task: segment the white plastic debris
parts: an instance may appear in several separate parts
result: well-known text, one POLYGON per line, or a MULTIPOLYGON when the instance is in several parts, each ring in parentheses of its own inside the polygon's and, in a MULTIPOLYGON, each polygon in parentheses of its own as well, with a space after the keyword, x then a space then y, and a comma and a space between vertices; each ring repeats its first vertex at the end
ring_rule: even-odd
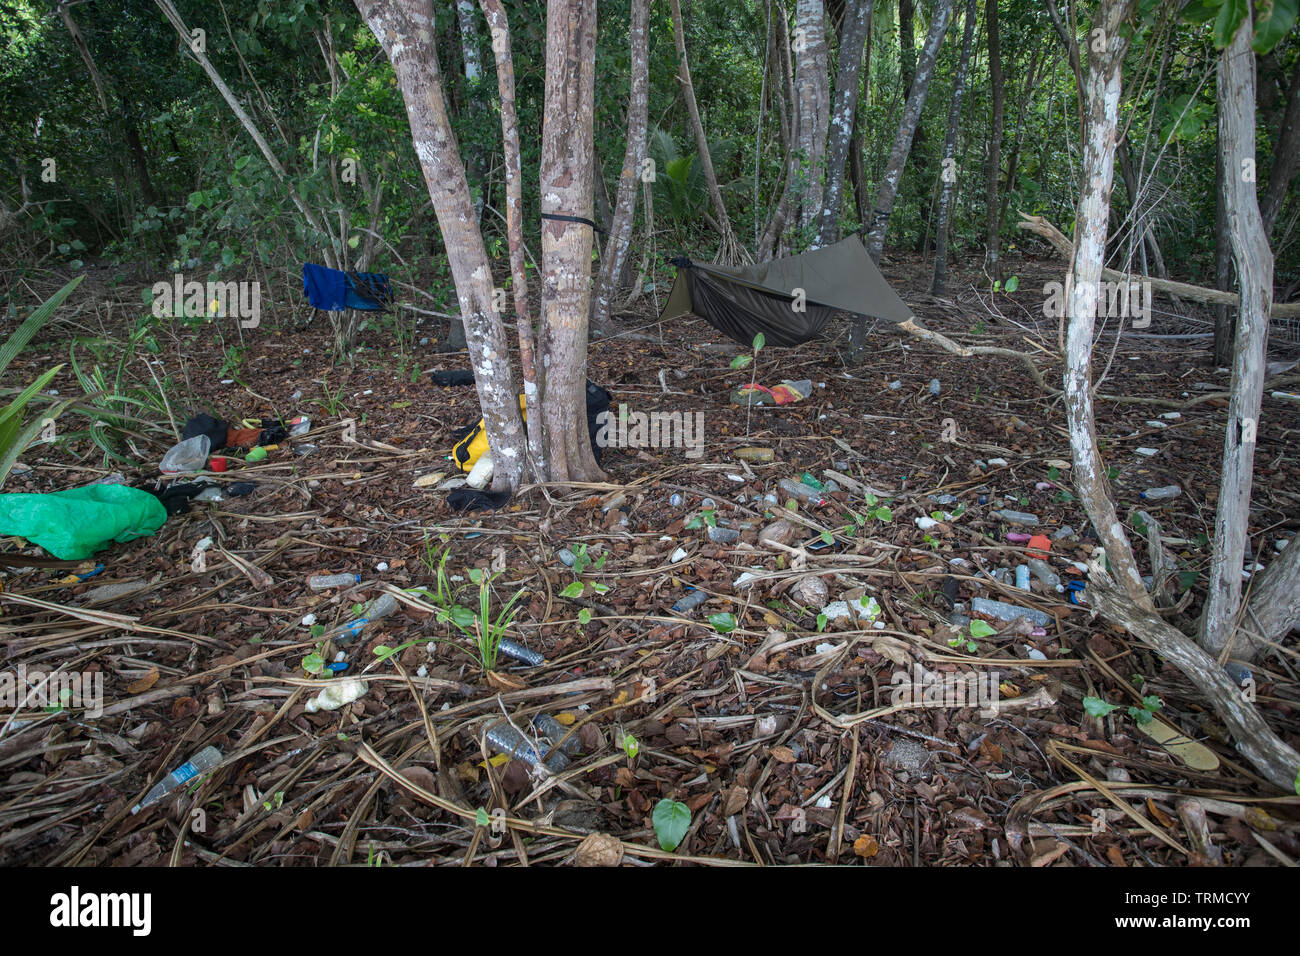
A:
POLYGON ((308 701, 305 707, 306 712, 311 713, 336 710, 355 701, 366 694, 368 687, 366 682, 355 679, 345 679, 328 683, 316 697, 308 701))
POLYGON ((310 627, 317 623, 317 616, 313 613, 309 613, 302 618, 301 623, 303 627, 310 627))
POLYGON ((922 516, 914 519, 914 522, 918 528, 924 531, 930 530, 937 526, 940 522, 928 516, 922 516))
POLYGON ((678 547, 672 554, 670 557, 670 562, 675 563, 682 561, 687 557, 688 553, 684 547, 678 547))
POLYGON ((382 561, 376 564, 376 571, 381 572, 385 572, 389 570, 389 565, 386 561, 382 561))
POLYGON ((1159 453, 1158 449, 1146 447, 1140 447, 1134 450, 1136 454, 1146 457, 1153 457, 1159 453))
POLYGON ((482 454, 466 478, 466 484, 471 488, 481 490, 487 487, 493 477, 493 462, 490 454, 482 454))

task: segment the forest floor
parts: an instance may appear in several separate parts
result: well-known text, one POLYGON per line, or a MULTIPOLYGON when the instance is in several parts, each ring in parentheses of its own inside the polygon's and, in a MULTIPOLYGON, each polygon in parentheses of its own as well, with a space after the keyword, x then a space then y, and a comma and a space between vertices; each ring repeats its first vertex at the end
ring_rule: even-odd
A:
MULTIPOLYGON (((32 707, 0 710, 0 863, 116 865, 509 865, 571 862, 586 833, 616 838, 584 849, 642 866, 679 857, 712 864, 1185 865, 1219 853, 1227 866, 1300 858, 1300 807, 1252 775, 1179 672, 1044 584, 1025 592, 988 575, 1026 559, 1007 531, 1055 533, 1050 562, 1065 581, 1096 544, 1070 491, 1064 408, 1011 359, 961 359, 878 326, 865 366, 844 364, 845 323, 803 348, 759 352, 756 380, 812 379, 811 398, 748 413, 727 399, 751 374, 728 366, 744 349, 694 319, 659 328, 648 301, 626 323, 651 339, 594 342, 588 375, 634 412, 702 412, 703 455, 688 459, 683 448, 606 449, 607 486, 524 491, 498 512, 455 513, 425 475, 458 473, 446 457, 453 431, 479 418, 474 389, 434 387, 429 371, 468 367, 464 355, 439 354, 427 321, 397 348, 390 329, 368 328, 353 365, 330 366, 324 318, 282 310, 242 336, 180 326, 153 329, 159 352, 136 351, 127 368, 136 385, 165 378, 176 427, 199 411, 230 419, 311 416, 313 432, 211 480, 256 482, 252 495, 193 505, 154 535, 101 551, 102 574, 67 585, 68 567, 4 570, 0 666, 103 673, 104 714, 32 707), (385 588, 431 587, 440 552, 465 604, 478 607, 470 569, 496 569, 494 608, 524 590, 509 637, 546 655, 541 667, 503 660, 486 676, 455 630, 408 604, 346 643, 323 646, 302 620, 342 625, 385 588), (571 728, 577 746, 564 772, 536 777, 483 742, 485 730, 508 720, 521 729, 539 712, 571 728), (759 544, 758 533, 786 509, 761 499, 779 480, 830 469, 852 478, 822 506, 799 504, 785 548, 759 544), (895 691, 929 675, 976 675, 998 691, 998 706, 894 706, 895 691), (1046 612, 1047 626, 954 627, 944 589, 964 604, 983 596, 1046 612), (305 712, 320 683, 301 666, 315 652, 369 683, 361 699, 332 712, 305 712), (220 767, 134 816, 130 808, 166 773, 209 744, 224 755, 220 767), (675 854, 659 849, 651 816, 663 797, 686 804, 691 823, 675 854), (1161 746, 1126 711, 1158 696, 1157 715, 1202 747, 1161 746), (362 576, 356 588, 313 593, 306 577, 335 570, 362 576), (583 594, 561 596, 578 577, 556 554, 581 547, 601 565, 582 569, 583 594), (875 619, 818 615, 824 601, 871 604, 875 619), (702 508, 705 497, 739 540, 713 544, 702 508), (90 604, 86 594, 112 582, 138 582, 136 592, 90 604), (741 463, 731 453, 741 445, 773 448, 772 463, 741 463), (670 609, 693 586, 709 593, 703 606, 679 616, 670 609), (996 509, 1036 513, 1037 528, 1008 525, 996 509), (1084 712, 1088 696, 1120 705, 1104 718, 1084 712), (482 825, 501 806, 512 823, 506 835, 482 825), (191 552, 205 536, 217 540, 196 572, 191 552), (1209 852, 1197 843, 1197 811, 1208 812, 1209 852), (356 443, 344 443, 341 421, 356 420, 356 443), (242 571, 222 550, 270 575, 242 571)), ((1155 516, 1183 574, 1169 584, 1170 620, 1192 630, 1212 533, 1228 376, 1214 368, 1203 341, 1104 337, 1095 354, 1103 385, 1097 427, 1115 494, 1144 568, 1149 566, 1137 507, 1155 516), (1142 489, 1178 483, 1174 500, 1140 502, 1142 489)), ((992 296, 975 274, 956 270, 949 300, 923 295, 925 262, 893 257, 884 271, 928 326, 964 341, 1034 351, 1049 385, 1060 384, 1056 323, 1040 315, 1052 263, 1018 259, 1020 290, 992 296)), ((1299 404, 1267 395, 1258 440, 1251 546, 1264 562, 1300 525, 1299 404)), ((110 370, 141 310, 134 286, 81 288, 10 372, 21 382, 65 358, 73 335, 110 370)), ((131 439, 137 466, 110 463, 84 438, 30 448, 4 490, 48 493, 121 472, 132 482, 151 476, 172 438, 152 431, 131 439)), ((1300 746, 1300 685, 1291 644, 1254 667, 1260 712, 1292 746, 1300 746)), ((1204 332, 1206 315, 1154 317, 1153 333, 1204 332)), ((64 397, 80 392, 69 366, 54 383, 64 397)), ((51 276, 27 304, 61 284, 51 276)))

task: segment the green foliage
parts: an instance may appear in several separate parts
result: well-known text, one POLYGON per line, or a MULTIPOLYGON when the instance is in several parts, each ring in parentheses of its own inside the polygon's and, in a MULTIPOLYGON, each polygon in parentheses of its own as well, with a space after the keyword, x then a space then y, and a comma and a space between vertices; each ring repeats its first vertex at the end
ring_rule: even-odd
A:
MULTIPOLYGON (((44 372, 22 390, 0 410, 0 487, 2 487, 17 459, 36 437, 46 423, 58 418, 71 403, 65 400, 46 409, 40 419, 23 426, 23 413, 26 408, 50 383, 63 367, 59 365, 44 372)), ((76 277, 38 307, 9 335, 0 347, 0 382, 7 367, 49 320, 57 309, 80 283, 83 277, 76 277)))
POLYGON ((652 824, 661 849, 670 852, 675 851, 688 832, 691 822, 691 812, 686 805, 664 797, 657 803, 652 814, 652 824))

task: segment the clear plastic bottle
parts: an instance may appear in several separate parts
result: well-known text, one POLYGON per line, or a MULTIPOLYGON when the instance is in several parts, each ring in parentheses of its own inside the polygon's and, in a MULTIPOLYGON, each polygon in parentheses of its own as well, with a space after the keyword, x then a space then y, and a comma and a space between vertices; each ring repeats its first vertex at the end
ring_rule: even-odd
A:
POLYGON ((1140 493, 1141 499, 1150 501, 1170 499, 1178 497, 1182 492, 1181 488, 1177 485, 1170 485, 1161 487, 1148 489, 1140 493))
POLYGON ((337 587, 349 587, 359 583, 361 579, 360 574, 334 574, 332 575, 312 575, 307 580, 307 584, 312 590, 319 591, 337 587))
POLYGON ((490 728, 486 734, 487 742, 496 750, 521 760, 530 766, 536 767, 544 761, 546 768, 554 772, 561 772, 569 763, 563 752, 556 750, 544 739, 535 743, 526 739, 508 723, 500 723, 490 728))
POLYGON ((367 609, 365 615, 338 627, 325 635, 339 643, 359 636, 367 625, 392 613, 398 606, 398 600, 390 593, 384 593, 374 600, 367 609))
POLYGON ((820 505, 825 503, 824 497, 815 489, 805 484, 788 479, 781 479, 778 483, 778 487, 781 491, 814 505, 820 505))
POLYGON ((141 810, 159 801, 168 793, 196 776, 217 766, 222 761, 222 754, 216 747, 208 746, 200 751, 183 764, 172 771, 150 790, 140 802, 132 808, 131 813, 136 814, 141 810))
POLYGON ((1009 509, 1003 509, 992 512, 995 515, 1010 523, 1034 526, 1038 524, 1039 520, 1038 516, 1031 513, 1021 512, 1009 509))

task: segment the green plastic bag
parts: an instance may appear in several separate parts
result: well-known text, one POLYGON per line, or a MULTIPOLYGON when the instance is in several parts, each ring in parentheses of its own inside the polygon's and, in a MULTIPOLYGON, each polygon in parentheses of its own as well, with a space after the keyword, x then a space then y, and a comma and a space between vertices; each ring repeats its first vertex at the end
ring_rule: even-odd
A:
POLYGON ((19 493, 0 494, 0 535, 18 535, 42 547, 56 558, 67 560, 84 559, 116 542, 125 542, 157 532, 167 520, 166 510, 157 497, 145 491, 117 484, 96 484, 47 494, 19 493))

